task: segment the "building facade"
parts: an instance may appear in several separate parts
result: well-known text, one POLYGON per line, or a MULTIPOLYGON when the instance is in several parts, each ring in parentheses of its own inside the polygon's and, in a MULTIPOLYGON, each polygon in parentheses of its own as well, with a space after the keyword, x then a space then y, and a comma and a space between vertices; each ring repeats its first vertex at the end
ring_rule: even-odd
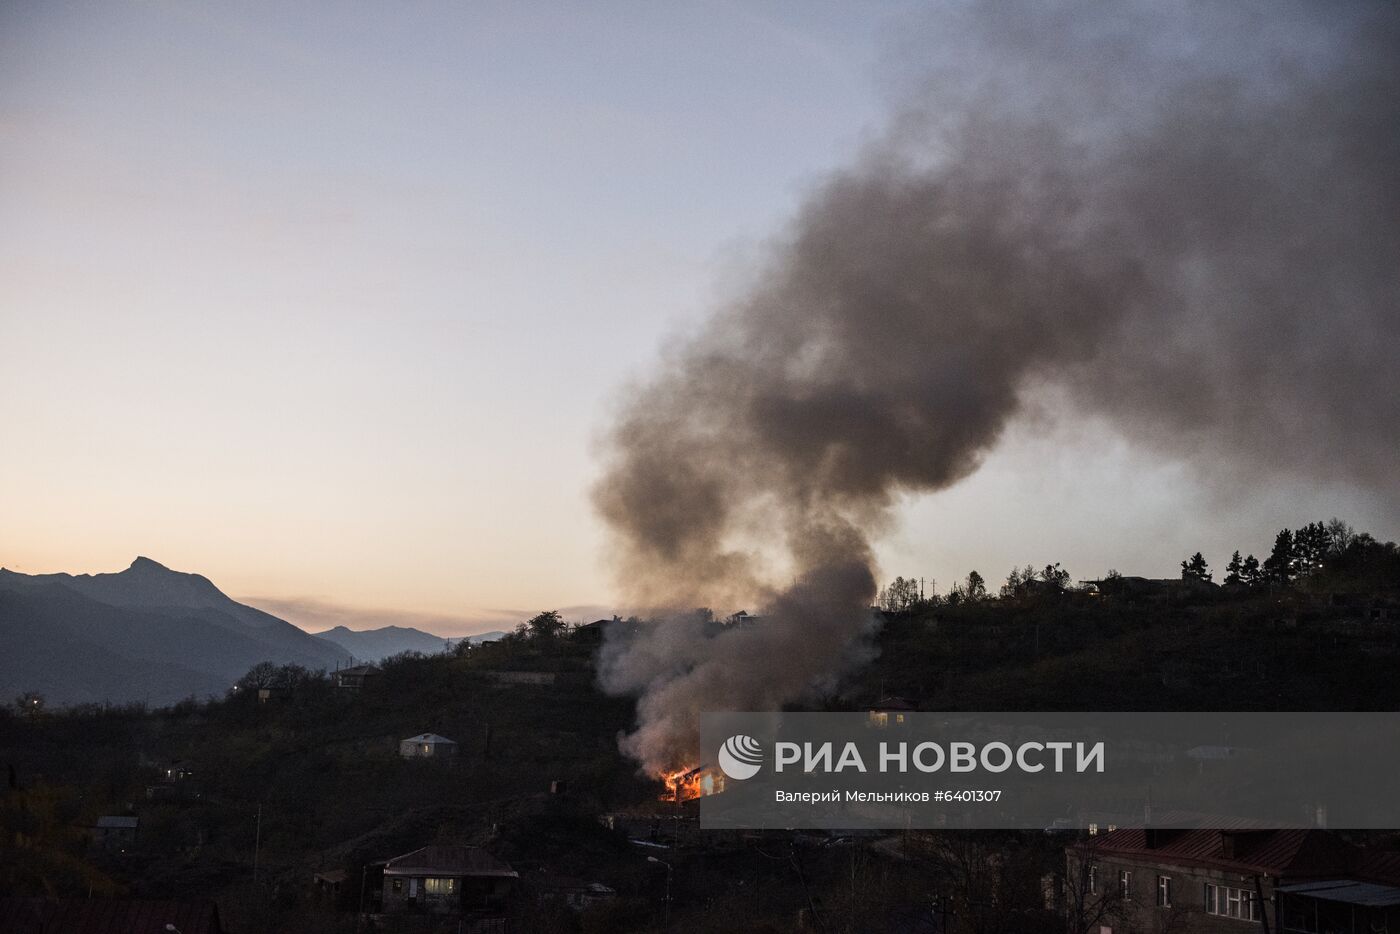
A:
POLYGON ((458 744, 454 741, 436 734, 426 733, 401 740, 399 744, 399 755, 405 758, 451 759, 456 757, 458 744))
POLYGON ((1330 895, 1335 899, 1344 894, 1372 899, 1375 904, 1362 907, 1387 908, 1385 887, 1400 883, 1400 868, 1323 830, 1268 830, 1244 828, 1232 830, 1184 830, 1122 829, 1078 842, 1067 849, 1064 902, 1070 930, 1088 934, 1228 934, 1259 930, 1281 934, 1321 934, 1336 929, 1322 923, 1337 913, 1316 903, 1330 895), (1334 889, 1338 881, 1366 879, 1377 889, 1334 889), (1323 882, 1330 884, 1319 889, 1309 888, 1323 882))
POLYGON ((380 890, 380 911, 385 914, 422 913, 445 915, 487 916, 502 912, 519 875, 510 866, 479 847, 449 845, 424 847, 403 855, 372 864, 382 875, 380 890))

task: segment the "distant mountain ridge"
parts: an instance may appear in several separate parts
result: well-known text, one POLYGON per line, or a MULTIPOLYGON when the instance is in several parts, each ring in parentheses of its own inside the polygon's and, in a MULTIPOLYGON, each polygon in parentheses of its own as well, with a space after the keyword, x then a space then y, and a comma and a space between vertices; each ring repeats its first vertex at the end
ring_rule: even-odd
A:
POLYGON ((231 599, 202 575, 174 571, 148 558, 138 557, 125 571, 90 575, 54 574, 28 575, 0 568, 0 702, 24 691, 39 691, 53 704, 144 701, 154 705, 168 704, 187 696, 221 693, 257 662, 296 663, 312 669, 330 669, 351 663, 352 653, 330 640, 320 639, 277 617, 231 599))
POLYGON ((391 625, 375 629, 355 631, 341 625, 317 634, 317 637, 331 642, 345 649, 361 662, 375 662, 406 651, 435 654, 451 648, 464 639, 472 643, 492 640, 505 634, 501 630, 464 637, 443 637, 414 628, 391 625))
POLYGON ((317 637, 340 646, 361 662, 377 662, 387 657, 407 651, 435 654, 448 648, 457 640, 449 639, 409 627, 389 626, 371 630, 354 631, 342 625, 318 634, 317 637))

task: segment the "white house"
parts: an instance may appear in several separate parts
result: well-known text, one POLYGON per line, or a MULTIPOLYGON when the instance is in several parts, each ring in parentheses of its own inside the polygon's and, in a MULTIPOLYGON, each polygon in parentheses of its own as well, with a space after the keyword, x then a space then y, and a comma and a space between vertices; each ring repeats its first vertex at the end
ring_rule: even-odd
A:
POLYGON ((425 733, 417 736, 402 740, 399 745, 399 754, 405 758, 448 758, 455 757, 458 743, 437 734, 425 733))

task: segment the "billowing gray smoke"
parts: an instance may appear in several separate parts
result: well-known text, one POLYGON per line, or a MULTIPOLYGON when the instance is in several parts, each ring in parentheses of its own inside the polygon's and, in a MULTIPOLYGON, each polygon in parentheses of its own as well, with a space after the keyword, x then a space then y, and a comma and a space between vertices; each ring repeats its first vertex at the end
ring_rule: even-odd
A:
POLYGON ((658 375, 634 391, 610 435, 609 461, 595 503, 615 534, 620 583, 638 607, 765 606, 767 620, 706 639, 695 621, 675 615, 606 648, 602 677, 609 690, 640 693, 639 727, 623 746, 653 770, 695 759, 695 713, 703 708, 770 709, 826 686, 862 655, 875 588, 869 546, 899 492, 940 489, 971 473, 1029 396, 1051 385, 1151 446, 1374 486, 1392 478, 1400 424, 1400 7, 1393 3, 1054 4, 996 2, 952 6, 908 41, 920 65, 884 140, 814 192, 773 251, 751 292, 666 357, 658 375))

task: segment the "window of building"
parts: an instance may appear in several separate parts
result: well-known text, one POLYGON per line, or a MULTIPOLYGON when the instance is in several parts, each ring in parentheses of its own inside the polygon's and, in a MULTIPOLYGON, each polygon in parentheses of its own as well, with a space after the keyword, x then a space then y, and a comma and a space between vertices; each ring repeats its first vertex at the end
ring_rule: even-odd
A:
POLYGON ((1120 870, 1119 875, 1119 895, 1121 899, 1126 900, 1130 899, 1131 895, 1133 874, 1131 870, 1120 870))
POLYGON ((1091 836, 1096 836, 1098 833, 1098 825, 1095 821, 1088 824, 1088 834, 1091 836))
POLYGON ((1156 903, 1158 907, 1170 908, 1172 904, 1172 882, 1171 877, 1163 875, 1157 875, 1156 899, 1156 903))
POLYGON ((1088 892, 1091 894, 1098 894, 1098 869, 1097 865, 1089 865, 1087 871, 1087 880, 1088 892))
POLYGON ((1215 885, 1207 883, 1204 887, 1205 891, 1205 909, 1208 914, 1248 921, 1258 921, 1258 905, 1254 893, 1244 889, 1215 885))
POLYGON ((404 886, 403 885, 403 878, 395 878, 391 880, 391 890, 395 895, 402 894, 404 886))
POLYGON ((455 893, 457 880, 454 878, 438 878, 430 877, 425 879, 424 884, 425 893, 429 895, 451 895, 455 893))

